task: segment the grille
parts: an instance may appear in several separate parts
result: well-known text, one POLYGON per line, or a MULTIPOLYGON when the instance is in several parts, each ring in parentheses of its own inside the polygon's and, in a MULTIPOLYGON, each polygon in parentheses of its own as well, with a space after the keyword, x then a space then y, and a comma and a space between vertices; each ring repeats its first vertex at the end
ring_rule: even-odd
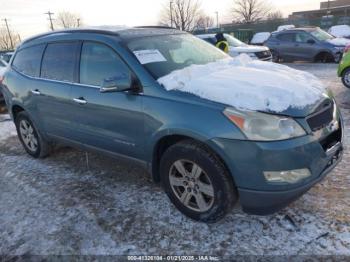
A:
POLYGON ((327 126, 332 122, 333 118, 334 104, 332 103, 329 105, 321 111, 313 115, 307 119, 307 121, 312 131, 316 131, 326 127, 327 126))
POLYGON ((269 51, 264 51, 260 52, 256 52, 255 55, 260 59, 268 58, 271 57, 271 52, 269 51))

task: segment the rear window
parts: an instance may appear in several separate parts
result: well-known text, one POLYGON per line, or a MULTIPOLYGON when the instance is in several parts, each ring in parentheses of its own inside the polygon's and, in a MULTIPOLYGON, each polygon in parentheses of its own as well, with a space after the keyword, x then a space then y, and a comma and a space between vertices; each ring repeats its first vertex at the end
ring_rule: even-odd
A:
POLYGON ((73 42, 67 43, 56 43, 48 44, 44 54, 41 71, 41 77, 47 79, 62 81, 67 82, 74 82, 74 78, 77 66, 77 56, 79 47, 79 43, 73 42))
POLYGON ((12 65, 18 71, 26 75, 34 77, 38 77, 40 73, 40 66, 42 55, 45 45, 37 45, 20 50, 17 52, 12 65))

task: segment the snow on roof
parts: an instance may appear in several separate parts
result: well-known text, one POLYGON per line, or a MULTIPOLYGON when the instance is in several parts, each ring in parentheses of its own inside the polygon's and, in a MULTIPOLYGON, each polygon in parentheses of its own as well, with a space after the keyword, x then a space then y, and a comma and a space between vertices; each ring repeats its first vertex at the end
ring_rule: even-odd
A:
POLYGON ((282 25, 278 27, 277 30, 277 31, 281 31, 295 28, 295 25, 282 25))
POLYGON ((270 37, 271 33, 269 32, 262 32, 258 33, 254 34, 254 35, 251 41, 249 42, 252 44, 262 44, 270 37))
POLYGON ((186 68, 175 71, 157 80, 164 86, 167 91, 176 90, 193 94, 205 99, 217 102, 243 110, 282 112, 290 108, 302 108, 308 105, 311 105, 322 99, 325 88, 321 82, 313 75, 305 72, 296 70, 286 66, 268 62, 254 61, 248 56, 243 54, 235 58, 229 58, 204 65, 192 65, 186 68))
POLYGON ((329 30, 328 32, 334 36, 337 37, 349 37, 350 35, 350 26, 348 25, 338 25, 336 26, 332 26, 329 30))

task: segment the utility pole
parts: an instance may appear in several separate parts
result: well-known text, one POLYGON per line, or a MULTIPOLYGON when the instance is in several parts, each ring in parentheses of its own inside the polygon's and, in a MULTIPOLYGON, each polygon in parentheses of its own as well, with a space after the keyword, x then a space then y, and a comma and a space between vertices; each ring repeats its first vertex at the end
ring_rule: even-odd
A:
POLYGON ((216 13, 216 16, 217 28, 220 28, 219 21, 219 12, 218 11, 214 12, 216 13))
POLYGON ((11 33, 9 29, 8 22, 7 18, 3 19, 3 20, 5 23, 7 30, 11 45, 11 49, 14 49, 14 47, 11 33))
POLYGON ((170 18, 171 22, 170 20, 171 24, 171 27, 173 27, 173 14, 172 16, 173 12, 172 11, 173 1, 170 1, 170 18))
POLYGON ((77 18, 77 27, 80 27, 80 18, 77 18))
POLYGON ((50 27, 52 31, 54 31, 52 15, 54 15, 54 13, 52 13, 49 11, 46 13, 44 14, 47 14, 49 17, 50 23, 50 27))

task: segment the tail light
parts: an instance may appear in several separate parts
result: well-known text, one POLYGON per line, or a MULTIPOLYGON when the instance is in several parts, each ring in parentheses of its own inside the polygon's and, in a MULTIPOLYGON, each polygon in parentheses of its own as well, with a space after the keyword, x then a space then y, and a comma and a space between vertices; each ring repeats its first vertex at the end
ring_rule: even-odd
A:
POLYGON ((350 45, 347 45, 344 50, 344 53, 347 53, 350 49, 350 45))

